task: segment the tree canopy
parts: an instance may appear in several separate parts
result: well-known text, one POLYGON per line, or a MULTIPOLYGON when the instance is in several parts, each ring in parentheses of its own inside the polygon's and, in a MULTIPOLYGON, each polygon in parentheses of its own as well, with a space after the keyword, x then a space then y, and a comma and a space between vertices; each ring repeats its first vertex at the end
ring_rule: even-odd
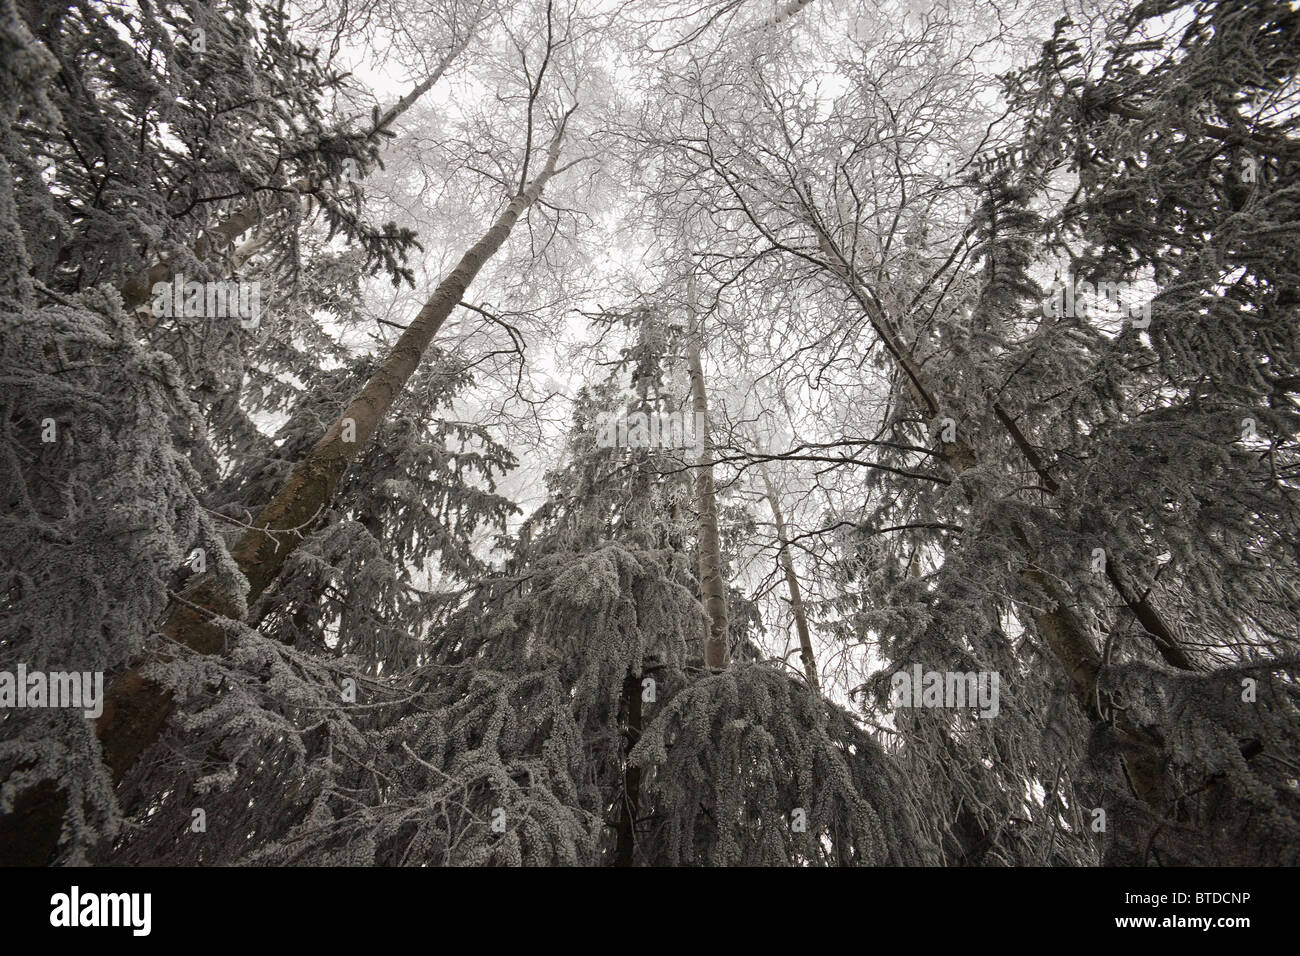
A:
POLYGON ((0 861, 42 864, 475 865, 1295 865, 1300 862, 1300 137, 1300 13, 1287 0, 831 0, 598 3, 585 0, 327 0, 323 6, 274 0, 0 0, 0 861), (103 697, 56 706, 72 674, 103 697))

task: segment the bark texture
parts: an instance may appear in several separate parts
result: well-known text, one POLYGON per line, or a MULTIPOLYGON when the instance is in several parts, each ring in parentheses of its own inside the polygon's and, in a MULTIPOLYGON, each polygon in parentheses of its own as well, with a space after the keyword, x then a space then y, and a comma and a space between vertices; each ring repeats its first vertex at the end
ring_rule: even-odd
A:
POLYGON ((807 680, 814 691, 820 694, 820 683, 806 615, 803 605, 801 590, 790 550, 784 518, 775 488, 765 467, 760 467, 765 493, 775 521, 779 550, 779 560, 787 584, 792 612, 800 645, 801 660, 807 680))
POLYGON ((700 353, 702 326, 698 312, 695 281, 693 277, 687 279, 687 303, 688 315, 687 354, 695 420, 703 425, 696 478, 697 503, 699 512, 699 571, 702 599, 709 620, 705 640, 705 665, 714 670, 723 670, 728 666, 730 653, 724 577, 722 565, 713 464, 713 454, 709 424, 707 396, 700 353))

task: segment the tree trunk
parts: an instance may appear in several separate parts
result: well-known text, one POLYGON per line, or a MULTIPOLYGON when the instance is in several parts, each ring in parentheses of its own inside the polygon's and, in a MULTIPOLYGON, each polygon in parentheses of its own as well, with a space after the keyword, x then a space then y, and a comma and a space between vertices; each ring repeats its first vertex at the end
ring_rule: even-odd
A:
POLYGON ((698 315, 695 280, 692 276, 687 279, 688 328, 686 345, 694 412, 700 449, 696 478, 697 500, 699 515, 699 571, 702 598, 708 618, 708 625, 705 640, 705 663, 711 670, 723 670, 728 666, 729 658, 728 624, 713 469, 713 456, 708 418, 707 397, 700 354, 702 326, 698 315))
POLYGON ((775 521, 779 551, 779 558, 789 590, 791 608, 800 644, 800 655, 806 677, 813 691, 820 694, 820 684, 806 616, 803 605, 800 587, 790 551, 784 519, 776 492, 765 466, 760 466, 760 471, 765 487, 766 496, 775 521))
POLYGON ((621 705, 621 717, 624 725, 623 742, 624 771, 623 776, 624 784, 616 832, 617 837, 614 866, 629 867, 633 865, 636 840, 636 824, 640 809, 640 798, 642 769, 627 762, 627 757, 640 739, 643 719, 641 679, 629 671, 624 680, 621 705))

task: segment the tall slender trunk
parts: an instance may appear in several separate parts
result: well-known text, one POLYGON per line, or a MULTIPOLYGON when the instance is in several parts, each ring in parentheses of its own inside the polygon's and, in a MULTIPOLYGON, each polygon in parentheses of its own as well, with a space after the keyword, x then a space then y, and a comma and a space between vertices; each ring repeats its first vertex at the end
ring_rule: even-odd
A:
MULTIPOLYGON (((231 552, 250 589, 244 600, 231 592, 228 581, 213 571, 198 576, 171 607, 162 630, 167 637, 201 654, 222 652, 227 634, 221 618, 239 619, 270 584, 286 560, 326 509, 346 468, 372 436, 419 363, 444 320, 459 303, 477 273, 506 240, 519 217, 535 202, 555 172, 564 131, 563 122, 551 142, 544 168, 508 205, 478 242, 465 253, 456 267, 443 279, 370 380, 293 472, 231 552)), ((141 664, 129 669, 110 687, 96 728, 104 758, 115 782, 121 780, 143 751, 159 737, 173 704, 171 692, 146 678, 141 664)), ((26 820, 21 833, 0 824, 0 857, 10 863, 45 864, 58 840, 65 804, 63 794, 54 786, 32 788, 16 800, 11 820, 26 820), (18 855, 45 853, 44 859, 18 855)))
POLYGON ((728 624, 713 467, 713 452, 709 425, 707 397, 700 353, 702 326, 698 312, 696 283, 693 275, 687 278, 687 302, 688 322, 686 347, 692 395, 700 450, 696 475, 697 502, 699 513, 699 571, 702 598, 708 619, 705 641, 705 664, 712 670, 724 670, 729 664, 728 624))
POLYGON ((801 590, 793 562, 783 514, 775 488, 765 465, 760 465, 760 472, 764 483, 766 496, 774 518, 779 549, 779 559, 788 587, 791 609, 800 643, 800 655, 807 680, 814 691, 820 694, 820 683, 806 615, 802 600, 801 590))
POLYGON ((643 719, 641 678, 629 671, 624 679, 621 703, 623 729, 623 754, 624 758, 623 789, 616 831, 616 842, 614 858, 614 866, 629 867, 633 864, 636 841, 636 825, 640 809, 642 771, 640 767, 627 761, 627 757, 640 739, 643 719))

